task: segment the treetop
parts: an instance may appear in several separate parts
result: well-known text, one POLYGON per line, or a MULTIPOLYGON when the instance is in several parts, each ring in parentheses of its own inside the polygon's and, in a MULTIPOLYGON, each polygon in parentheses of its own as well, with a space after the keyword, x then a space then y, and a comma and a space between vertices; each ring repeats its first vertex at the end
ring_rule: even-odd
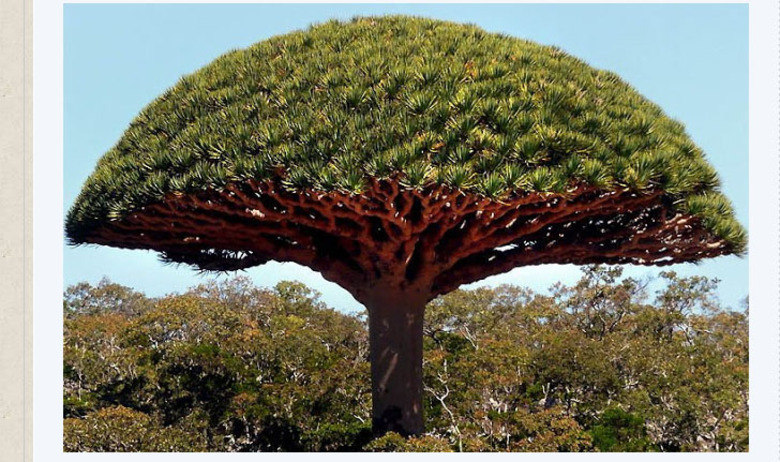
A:
MULTIPOLYGON (((182 79, 141 111, 114 147, 102 157, 67 216, 66 231, 71 243, 112 243, 105 233, 97 240, 95 232, 158 204, 214 200, 221 192, 233 196, 243 187, 274 200, 286 194, 347 198, 368 197, 389 184, 414 196, 445 191, 452 197, 468 197, 482 204, 517 204, 525 198, 565 201, 573 197, 597 199, 608 193, 635 200, 650 197, 671 216, 691 217, 708 235, 708 244, 719 242, 718 253, 741 253, 745 248, 746 234, 734 217, 729 200, 720 193, 718 175, 681 125, 611 72, 596 69, 558 48, 483 30, 476 26, 407 16, 383 16, 328 22, 265 40, 247 48, 230 52, 182 79)), ((132 228, 142 233, 142 219, 132 228)), ((695 254, 687 261, 711 255, 695 254)), ((260 209, 254 217, 269 215, 260 209)))

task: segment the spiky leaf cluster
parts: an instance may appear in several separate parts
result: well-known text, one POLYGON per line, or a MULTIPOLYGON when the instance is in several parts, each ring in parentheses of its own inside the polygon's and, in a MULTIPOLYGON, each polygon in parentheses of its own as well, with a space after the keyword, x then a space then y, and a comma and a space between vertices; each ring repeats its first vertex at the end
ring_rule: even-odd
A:
POLYGON ((67 217, 67 233, 75 243, 90 228, 158 201, 170 193, 188 193, 223 188, 226 184, 251 179, 277 179, 288 189, 340 190, 360 194, 369 178, 398 177, 405 188, 417 188, 438 183, 495 199, 531 191, 565 193, 572 185, 584 183, 602 188, 662 189, 674 206, 702 217, 708 229, 740 252, 745 246, 745 233, 735 220, 727 199, 718 192, 718 176, 681 125, 611 72, 596 69, 556 48, 486 31, 474 26, 421 18, 392 16, 356 18, 348 22, 332 21, 260 42, 246 49, 229 52, 193 74, 188 75, 141 111, 115 146, 104 155, 67 217))

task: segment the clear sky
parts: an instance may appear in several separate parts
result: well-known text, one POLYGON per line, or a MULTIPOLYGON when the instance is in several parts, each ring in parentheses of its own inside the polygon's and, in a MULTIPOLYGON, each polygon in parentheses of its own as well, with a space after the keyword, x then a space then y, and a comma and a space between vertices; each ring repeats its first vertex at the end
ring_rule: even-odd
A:
MULTIPOLYGON (((193 72, 226 51, 333 18, 347 19, 355 15, 410 14, 477 24, 487 30, 558 46, 595 67, 614 71, 676 119, 684 123, 692 139, 703 148, 721 176, 724 192, 733 200, 739 220, 746 226, 748 221, 748 8, 746 4, 675 5, 671 4, 599 5, 549 4, 457 5, 435 4, 276 4, 65 4, 64 9, 64 206, 67 211, 101 155, 116 142, 135 114, 185 74, 193 72)), ((64 247, 64 279, 66 286, 80 281, 97 282, 104 276, 155 296, 178 291, 213 278, 186 267, 163 265, 152 252, 92 246, 64 247)), ((258 285, 271 286, 281 280, 297 279, 320 291, 328 304, 348 312, 363 309, 347 292, 308 269, 291 263, 273 263, 245 271, 258 285)), ((737 308, 748 292, 748 259, 729 256, 694 264, 666 267, 685 275, 698 274, 721 279, 719 296, 725 305, 737 308)), ((513 283, 543 291, 556 281, 571 283, 579 278, 579 269, 569 264, 520 268, 469 286, 513 283)), ((627 266, 625 274, 642 277, 659 273, 657 268, 627 266)))

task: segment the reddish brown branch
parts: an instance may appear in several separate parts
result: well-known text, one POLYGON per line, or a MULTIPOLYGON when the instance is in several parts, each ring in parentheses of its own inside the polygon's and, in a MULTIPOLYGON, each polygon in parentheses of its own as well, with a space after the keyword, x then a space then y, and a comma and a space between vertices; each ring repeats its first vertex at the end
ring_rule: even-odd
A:
MULTIPOLYGON (((688 261, 693 261, 722 254, 726 247, 725 242, 715 239, 704 231, 697 219, 678 214, 668 219, 662 208, 656 205, 654 213, 639 211, 623 215, 624 219, 613 224, 611 229, 598 233, 599 225, 576 222, 567 228, 578 230, 569 234, 560 224, 547 227, 535 234, 527 235, 512 242, 513 248, 503 250, 493 249, 470 255, 437 276, 432 287, 432 297, 449 292, 461 285, 508 271, 516 267, 552 263, 591 264, 598 263, 610 264, 627 263, 659 266, 688 261)), ((603 216, 604 221, 615 217, 603 216)))
POLYGON ((308 266, 341 285, 361 300, 377 287, 428 293, 431 298, 466 283, 519 266, 546 263, 630 263, 653 264, 693 260, 726 252, 725 244, 712 238, 694 218, 666 213, 670 206, 659 191, 637 193, 626 190, 603 192, 580 185, 566 194, 534 193, 493 200, 437 185, 417 190, 402 187, 397 179, 371 180, 362 194, 306 190, 294 193, 271 181, 228 184, 223 191, 208 191, 196 194, 169 194, 165 199, 94 230, 85 241, 122 247, 150 249, 161 252, 167 260, 190 264, 203 269, 239 269, 272 261, 289 261, 308 266))

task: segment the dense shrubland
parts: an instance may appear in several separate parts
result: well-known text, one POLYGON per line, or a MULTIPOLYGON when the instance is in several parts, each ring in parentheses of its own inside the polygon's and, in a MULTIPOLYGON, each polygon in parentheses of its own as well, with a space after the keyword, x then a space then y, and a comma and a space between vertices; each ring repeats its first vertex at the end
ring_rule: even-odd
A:
POLYGON ((426 310, 424 381, 426 404, 426 435, 408 439, 392 433, 376 439, 371 435, 368 349, 365 317, 345 315, 322 303, 314 291, 298 283, 284 282, 269 290, 257 288, 246 277, 198 286, 183 294, 154 299, 106 280, 95 286, 83 283, 68 287, 64 296, 64 445, 66 451, 698 451, 746 451, 748 447, 748 304, 736 312, 722 307, 714 296, 717 281, 701 277, 682 278, 670 272, 653 282, 621 277, 620 269, 588 267, 575 286, 558 285, 545 295, 512 286, 454 292, 431 303, 426 310))

